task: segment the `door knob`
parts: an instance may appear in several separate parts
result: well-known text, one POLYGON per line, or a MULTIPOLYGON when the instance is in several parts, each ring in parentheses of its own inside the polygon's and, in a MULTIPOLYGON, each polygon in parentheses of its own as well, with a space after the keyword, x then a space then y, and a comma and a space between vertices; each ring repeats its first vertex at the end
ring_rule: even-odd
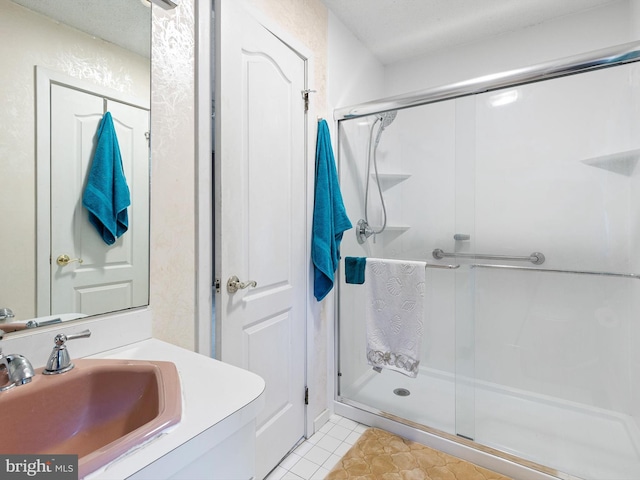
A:
POLYGON ((65 266, 69 264, 70 263, 77 262, 81 264, 83 263, 83 260, 80 258, 71 259, 68 255, 64 254, 57 256, 57 264, 60 266, 65 266))
POLYGON ((252 280, 245 282, 241 282, 238 277, 234 275, 234 276, 230 277, 227 283, 227 291, 230 293, 234 293, 240 289, 245 289, 249 287, 257 287, 257 282, 252 280))

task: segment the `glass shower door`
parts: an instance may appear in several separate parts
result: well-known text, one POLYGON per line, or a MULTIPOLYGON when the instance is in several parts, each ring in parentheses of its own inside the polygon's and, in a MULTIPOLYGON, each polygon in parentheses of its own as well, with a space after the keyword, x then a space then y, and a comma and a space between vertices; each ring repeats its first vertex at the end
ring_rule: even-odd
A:
MULTIPOLYGON (((341 247, 342 259, 348 256, 428 262, 429 266, 425 270, 424 312, 419 373, 416 379, 384 368, 379 374, 366 361, 365 297, 363 285, 347 284, 342 273, 339 288, 339 396, 343 402, 374 412, 379 412, 450 434, 456 433, 455 301, 456 275, 454 270, 432 267, 439 264, 432 257, 432 250, 453 244, 456 210, 456 133, 454 129, 456 114, 454 101, 399 111, 393 122, 384 129, 376 154, 378 176, 388 218, 385 230, 360 243, 352 230, 345 233, 341 247)), ((341 186, 347 212, 354 226, 364 215, 367 163, 370 158, 368 146, 376 116, 341 121, 339 128, 339 151, 341 186)), ((370 193, 368 207, 369 220, 377 230, 380 226, 382 214, 376 175, 371 166, 369 179, 370 193)))
POLYGON ((638 279, 630 274, 639 270, 636 251, 639 229, 638 177, 635 166, 640 154, 640 116, 638 110, 638 65, 632 64, 475 96, 475 248, 476 252, 526 256, 539 251, 547 257, 544 263, 478 260, 473 268, 474 300, 473 313, 475 374, 475 441, 562 472, 593 480, 640 479, 640 461, 638 437, 638 380, 631 339, 636 338, 638 279))
MULTIPOLYGON (((382 135, 377 154, 378 179, 367 172, 371 134, 376 115, 339 122, 339 157, 342 192, 348 214, 354 224, 364 217, 365 186, 379 181, 389 217, 385 231, 360 243, 352 230, 344 234, 341 256, 426 261, 424 311, 419 374, 414 379, 389 370, 375 371, 366 361, 365 288, 345 282, 342 262, 339 283, 339 399, 345 403, 432 431, 473 439, 477 443, 535 463, 548 471, 559 471, 591 480, 637 480, 640 476, 640 350, 640 283, 637 247, 640 243, 640 173, 636 165, 640 155, 640 66, 632 64, 401 110, 382 135), (434 249, 453 256, 433 258, 434 249)), ((373 195, 369 218, 380 226, 383 210, 373 195)))

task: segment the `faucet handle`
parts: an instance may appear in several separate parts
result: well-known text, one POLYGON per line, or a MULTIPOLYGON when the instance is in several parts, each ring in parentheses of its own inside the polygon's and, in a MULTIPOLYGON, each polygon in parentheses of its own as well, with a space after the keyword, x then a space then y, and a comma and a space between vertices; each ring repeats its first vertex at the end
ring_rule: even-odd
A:
POLYGON ((49 375, 64 373, 72 369, 74 365, 71 360, 65 344, 69 340, 89 337, 91 334, 90 329, 73 334, 57 334, 54 340, 55 345, 42 374, 49 375))
POLYGON ((80 338, 85 338, 90 337, 91 331, 87 329, 81 332, 76 333, 67 335, 65 334, 57 334, 54 340, 56 346, 63 346, 66 341, 75 339, 80 338))
POLYGON ((13 312, 10 308, 2 307, 4 308, 0 308, 0 320, 7 320, 15 317, 14 313, 13 312))

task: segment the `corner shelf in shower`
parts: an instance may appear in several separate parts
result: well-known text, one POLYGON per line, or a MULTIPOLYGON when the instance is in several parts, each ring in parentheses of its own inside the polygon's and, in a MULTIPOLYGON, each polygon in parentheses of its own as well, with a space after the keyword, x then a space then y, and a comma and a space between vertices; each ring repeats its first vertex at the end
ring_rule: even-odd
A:
POLYGON ((385 242, 391 242, 393 241, 405 232, 411 228, 407 225, 395 225, 391 224, 386 226, 384 231, 379 235, 383 236, 385 242))
MULTIPOLYGON (((398 225, 388 224, 385 228, 383 233, 392 233, 399 234, 404 232, 412 228, 408 225, 398 225)), ((375 229, 379 229, 381 227, 379 226, 374 226, 375 229)))
POLYGON ((602 169, 629 177, 632 175, 640 157, 640 148, 632 150, 605 155, 582 160, 584 164, 602 169))
POLYGON ((407 225, 388 225, 385 227, 385 231, 402 233, 410 229, 411 227, 407 225))
MULTIPOLYGON (((381 189, 386 190, 406 180, 412 176, 410 174, 392 173, 380 173, 379 176, 381 189)), ((376 175, 375 173, 371 173, 371 179, 375 181, 376 175)))

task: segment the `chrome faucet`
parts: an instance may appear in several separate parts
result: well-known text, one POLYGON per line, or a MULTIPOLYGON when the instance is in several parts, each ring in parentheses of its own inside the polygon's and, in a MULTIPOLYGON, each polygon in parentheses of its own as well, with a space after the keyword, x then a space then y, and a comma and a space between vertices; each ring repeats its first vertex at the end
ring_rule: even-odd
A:
MULTIPOLYGON (((0 372, 5 371, 9 381, 4 385, 0 387, 0 392, 5 391, 11 388, 29 383, 35 375, 34 369, 28 359, 22 355, 16 354, 12 354, 4 355, 0 347, 0 372)), ((0 341, 4 336, 5 332, 0 329, 0 341)))
POLYGON ((67 349, 65 343, 69 340, 89 337, 91 334, 90 330, 86 330, 78 333, 66 335, 64 334, 57 334, 54 340, 55 344, 52 352, 42 373, 46 375, 60 374, 70 371, 75 365, 72 363, 67 349))
POLYGON ((3 308, 0 308, 0 321, 4 321, 9 320, 15 317, 15 316, 13 312, 10 308, 1 307, 3 308))

